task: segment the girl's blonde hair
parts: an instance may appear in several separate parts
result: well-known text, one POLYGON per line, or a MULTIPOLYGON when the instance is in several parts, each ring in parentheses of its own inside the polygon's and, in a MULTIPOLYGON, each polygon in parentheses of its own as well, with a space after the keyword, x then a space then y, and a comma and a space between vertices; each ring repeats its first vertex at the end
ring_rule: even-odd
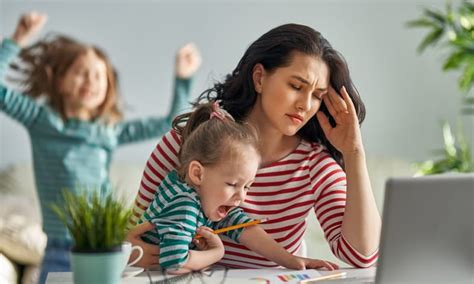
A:
POLYGON ((106 64, 106 73, 108 86, 105 100, 99 107, 94 119, 99 118, 108 123, 114 123, 122 119, 123 115, 122 111, 119 105, 118 84, 117 74, 106 54, 100 48, 83 44, 69 37, 61 35, 48 35, 48 36, 29 47, 22 50, 19 55, 20 63, 14 63, 10 66, 19 73, 20 77, 13 80, 21 85, 24 89, 25 94, 34 98, 42 97, 46 97, 50 106, 59 113, 65 119, 63 96, 59 90, 59 85, 68 70, 79 57, 91 51, 106 64))
POLYGON ((240 155, 238 146, 248 145, 254 148, 258 154, 258 137, 255 129, 248 124, 242 124, 237 122, 226 112, 218 106, 217 102, 212 102, 199 105, 193 112, 186 113, 176 117, 173 122, 173 128, 181 137, 182 145, 179 154, 180 165, 177 169, 178 173, 181 178, 185 177, 188 166, 191 161, 196 160, 200 162, 203 166, 211 166, 216 164, 223 160, 231 160, 233 155, 240 155))

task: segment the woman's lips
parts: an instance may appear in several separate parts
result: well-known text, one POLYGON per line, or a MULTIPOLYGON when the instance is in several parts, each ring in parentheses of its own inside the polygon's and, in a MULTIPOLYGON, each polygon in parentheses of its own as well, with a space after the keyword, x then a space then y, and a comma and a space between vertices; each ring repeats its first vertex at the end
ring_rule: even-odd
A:
POLYGON ((303 122, 303 117, 299 115, 295 114, 287 114, 287 115, 290 119, 292 121, 297 124, 299 124, 303 122))

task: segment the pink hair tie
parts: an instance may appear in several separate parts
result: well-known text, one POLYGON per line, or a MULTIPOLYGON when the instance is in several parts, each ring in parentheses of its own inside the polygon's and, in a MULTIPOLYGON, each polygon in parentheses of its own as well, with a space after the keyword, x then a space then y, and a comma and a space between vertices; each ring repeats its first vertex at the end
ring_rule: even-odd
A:
POLYGON ((214 117, 219 119, 223 121, 224 121, 225 117, 225 115, 224 117, 221 113, 214 111, 210 114, 210 119, 214 118, 214 117))
POLYGON ((210 115, 210 119, 214 118, 214 117, 219 119, 222 121, 223 121, 227 118, 228 118, 233 121, 235 121, 231 115, 226 111, 220 107, 219 102, 220 101, 214 101, 214 103, 212 105, 213 110, 211 114, 210 115))

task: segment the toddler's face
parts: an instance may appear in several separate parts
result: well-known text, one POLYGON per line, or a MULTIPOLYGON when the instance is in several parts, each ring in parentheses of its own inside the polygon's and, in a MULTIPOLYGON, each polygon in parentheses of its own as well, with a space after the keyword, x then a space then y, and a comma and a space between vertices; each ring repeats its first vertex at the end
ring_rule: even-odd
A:
POLYGON ((61 83, 61 93, 65 96, 64 99, 65 106, 69 109, 75 111, 86 111, 91 112, 96 110, 104 101, 106 97, 108 87, 107 76, 107 67, 104 61, 98 57, 93 50, 89 50, 87 53, 77 58, 65 74, 61 83))
POLYGON ((248 190, 253 182, 260 162, 260 157, 256 150, 252 147, 247 145, 242 145, 239 149, 239 154, 230 159, 225 159, 216 165, 204 167, 203 172, 202 181, 199 187, 199 193, 203 210, 206 216, 213 221, 218 221, 226 217, 230 210, 240 205, 241 202, 244 201, 248 190))

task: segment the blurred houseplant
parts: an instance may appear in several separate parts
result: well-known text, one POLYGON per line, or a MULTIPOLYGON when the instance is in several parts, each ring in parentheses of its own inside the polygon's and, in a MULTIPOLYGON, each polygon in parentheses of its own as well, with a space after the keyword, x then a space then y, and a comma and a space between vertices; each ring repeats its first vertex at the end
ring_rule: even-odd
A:
MULTIPOLYGON (((463 106, 461 112, 464 115, 474 115, 474 98, 470 92, 474 86, 474 3, 469 1, 463 0, 459 4, 456 10, 453 9, 452 1, 448 1, 444 12, 431 9, 425 9, 423 15, 418 19, 408 22, 408 27, 423 28, 430 30, 418 47, 418 52, 423 52, 427 47, 440 45, 448 50, 449 55, 445 60, 442 67, 444 71, 453 70, 460 70, 461 74, 458 81, 458 85, 462 94, 463 106)), ((436 174, 446 172, 474 172, 474 163, 469 144, 465 137, 462 125, 460 123, 457 132, 457 138, 453 135, 449 124, 446 121, 443 126, 444 149, 438 151, 443 157, 437 160, 430 160, 416 164, 417 174, 422 175, 436 174)))
POLYGON ((125 240, 127 223, 131 215, 131 211, 124 206, 124 202, 115 198, 112 193, 105 193, 102 191, 91 191, 85 190, 80 190, 76 193, 66 190, 63 193, 63 200, 52 205, 51 208, 64 224, 67 228, 74 241, 74 245, 71 251, 71 264, 73 272, 74 283, 119 283, 122 271, 123 256, 122 255, 122 242, 125 240))

